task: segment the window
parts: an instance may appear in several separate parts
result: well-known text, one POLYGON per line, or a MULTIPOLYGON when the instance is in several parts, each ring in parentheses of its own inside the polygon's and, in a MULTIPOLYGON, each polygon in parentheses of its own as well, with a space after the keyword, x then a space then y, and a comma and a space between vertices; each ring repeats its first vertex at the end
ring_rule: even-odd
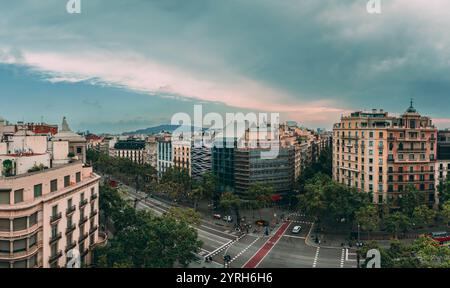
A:
POLYGON ((76 175, 76 181, 77 183, 81 182, 81 172, 77 172, 76 175))
POLYGON ((70 175, 68 175, 64 177, 64 187, 66 187, 70 186, 70 175))
POLYGON ((13 263, 13 268, 27 268, 27 261, 25 260, 19 260, 21 261, 17 261, 13 263))
POLYGON ((58 247, 57 242, 51 245, 51 255, 52 257, 57 255, 58 253, 58 247))
POLYGON ((21 252, 26 250, 27 243, 26 239, 21 239, 19 240, 15 240, 13 243, 13 251, 16 252, 21 252))
POLYGON ((0 252, 3 253, 10 253, 10 241, 6 240, 0 240, 0 252))
POLYGON ((51 180, 50 185, 50 191, 53 192, 57 191, 58 189, 57 179, 53 179, 55 180, 51 180))
POLYGON ((56 224, 54 225, 52 225, 51 228, 51 237, 54 238, 57 236, 58 232, 58 225, 56 224))
POLYGON ((52 215, 53 217, 57 216, 58 212, 58 205, 56 205, 52 207, 52 215))
POLYGON ((37 240, 37 234, 32 235, 29 239, 29 248, 32 248, 35 244, 36 246, 37 240))
POLYGON ((8 219, 0 219, 0 231, 6 232, 10 232, 10 220, 8 219))
POLYGON ((73 215, 69 215, 71 216, 67 216, 67 227, 70 228, 73 226, 73 215))
POLYGON ((23 202, 23 194, 24 190, 23 189, 19 189, 19 190, 14 191, 14 202, 15 204, 23 202))
POLYGON ((27 228, 27 217, 23 217, 19 218, 15 218, 13 221, 13 231, 19 231, 23 230, 27 228))
POLYGON ((42 184, 36 184, 38 185, 34 185, 34 198, 38 198, 42 196, 42 184))
POLYGON ((28 267, 31 268, 36 267, 37 265, 37 255, 33 255, 33 256, 29 258, 28 263, 28 267))
POLYGON ((66 245, 69 246, 73 243, 73 234, 72 232, 68 234, 67 234, 66 238, 67 240, 66 245))
POLYGON ((37 213, 39 212, 37 212, 33 213, 31 216, 30 214, 29 221, 29 225, 30 227, 37 224, 37 213))
POLYGON ((11 190, 0 190, 0 204, 10 204, 10 194, 11 190))
POLYGON ((81 154, 82 152, 82 148, 81 147, 77 147, 77 154, 81 154))

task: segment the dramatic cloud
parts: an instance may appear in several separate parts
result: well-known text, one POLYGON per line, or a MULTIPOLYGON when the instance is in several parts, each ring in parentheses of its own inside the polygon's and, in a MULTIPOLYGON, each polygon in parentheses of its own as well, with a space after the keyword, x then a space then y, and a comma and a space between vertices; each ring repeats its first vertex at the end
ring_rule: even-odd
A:
MULTIPOLYGON (((244 109, 281 112, 285 119, 293 119, 314 127, 324 126, 329 128, 342 114, 352 110, 377 107, 396 112, 403 112, 412 96, 421 112, 440 119, 450 119, 448 109, 450 85, 450 2, 446 0, 396 0, 382 1, 382 15, 370 15, 365 11, 366 0, 243 0, 212 1, 208 0, 182 0, 82 1, 82 15, 70 15, 65 12, 65 1, 23 1, 10 1, 1 7, 8 12, 0 20, 0 62, 29 68, 39 77, 56 85, 63 83, 87 83, 101 87, 118 87, 155 97, 174 97, 180 101, 184 99, 217 103, 244 109)), ((447 121, 437 120, 438 125, 448 125, 447 121)))

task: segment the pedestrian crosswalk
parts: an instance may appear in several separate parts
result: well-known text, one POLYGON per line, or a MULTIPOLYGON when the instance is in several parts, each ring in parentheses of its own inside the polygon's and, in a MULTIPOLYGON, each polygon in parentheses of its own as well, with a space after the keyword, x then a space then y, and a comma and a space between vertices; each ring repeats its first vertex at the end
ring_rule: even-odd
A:
POLYGON ((316 268, 317 266, 317 264, 319 256, 320 251, 320 247, 317 247, 313 263, 313 266, 311 267, 316 268))

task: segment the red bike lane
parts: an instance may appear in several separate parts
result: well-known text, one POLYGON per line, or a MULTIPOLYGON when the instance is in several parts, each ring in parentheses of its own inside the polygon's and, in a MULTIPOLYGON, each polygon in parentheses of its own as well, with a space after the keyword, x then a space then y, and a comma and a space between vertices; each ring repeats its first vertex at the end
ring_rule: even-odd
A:
POLYGON ((264 258, 276 244, 285 232, 291 223, 292 222, 284 222, 278 229, 272 237, 270 237, 266 243, 246 262, 242 268, 256 268, 264 258))

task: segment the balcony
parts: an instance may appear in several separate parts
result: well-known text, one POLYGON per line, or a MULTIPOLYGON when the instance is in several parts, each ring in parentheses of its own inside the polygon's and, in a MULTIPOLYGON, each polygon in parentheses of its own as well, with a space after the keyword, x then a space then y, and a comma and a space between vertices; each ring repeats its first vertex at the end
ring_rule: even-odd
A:
POLYGON ((87 216, 83 216, 85 217, 80 217, 80 219, 79 226, 80 226, 87 222, 88 218, 87 216))
POLYGON ((88 233, 83 233, 85 234, 82 234, 79 238, 78 242, 82 242, 83 241, 88 237, 88 233))
POLYGON ((70 207, 66 209, 66 215, 70 215, 72 213, 76 210, 76 206, 74 205, 70 206, 70 207))
POLYGON ((59 232, 57 233, 55 234, 57 235, 52 235, 49 240, 50 244, 51 244, 57 241, 62 238, 62 234, 63 233, 59 232))
POLYGON ((51 263, 55 261, 61 257, 63 253, 62 254, 62 250, 59 250, 57 253, 49 257, 49 263, 51 263))
POLYGON ((90 228, 89 233, 90 234, 94 233, 98 228, 98 225, 94 225, 94 226, 90 228))
POLYGON ((90 217, 90 218, 95 217, 98 213, 98 211, 96 210, 92 211, 91 210, 90 217))
POLYGON ((93 201, 98 198, 98 195, 96 194, 92 194, 90 198, 91 201, 93 201))
POLYGON ((76 241, 73 241, 73 242, 66 246, 65 252, 67 253, 67 252, 75 247, 76 247, 76 241))
POLYGON ((76 226, 73 222, 71 225, 66 228, 66 234, 68 234, 72 232, 76 229, 76 226))
POLYGON ((84 200, 81 200, 79 204, 80 208, 84 207, 88 202, 88 200, 86 199, 82 199, 84 200))
POLYGON ((88 254, 89 250, 87 249, 82 250, 84 251, 80 251, 80 256, 82 257, 88 254))
POLYGON ((53 223, 61 219, 62 217, 62 213, 60 212, 56 214, 51 216, 50 219, 50 223, 53 223))

